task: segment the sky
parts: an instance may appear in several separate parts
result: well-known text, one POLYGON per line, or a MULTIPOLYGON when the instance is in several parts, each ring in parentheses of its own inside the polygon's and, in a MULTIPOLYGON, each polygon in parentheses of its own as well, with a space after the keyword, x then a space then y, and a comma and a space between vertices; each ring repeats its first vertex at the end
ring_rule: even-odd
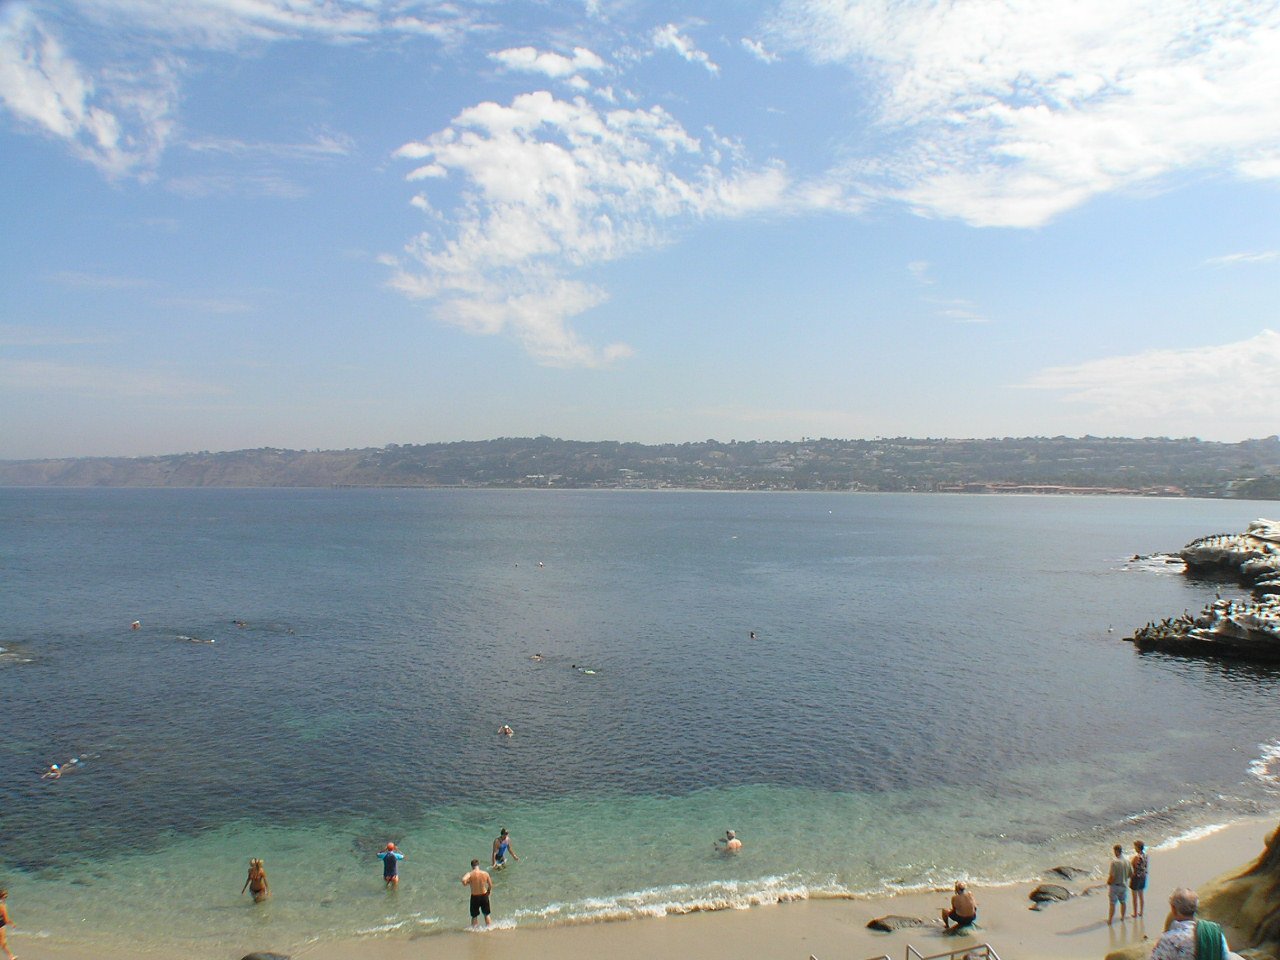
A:
POLYGON ((1170 436, 1232 441, 1280 432, 1280 6, 1272 0, 687 0, 0 0, 0 458, 126 456, 263 447, 345 448, 545 434, 569 439, 665 442, 833 437, 1170 436))

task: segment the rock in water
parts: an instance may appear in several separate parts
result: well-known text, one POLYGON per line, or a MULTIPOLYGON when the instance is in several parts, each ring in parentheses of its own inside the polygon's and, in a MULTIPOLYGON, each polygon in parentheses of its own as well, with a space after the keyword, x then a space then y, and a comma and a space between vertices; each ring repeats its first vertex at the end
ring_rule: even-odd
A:
POLYGON ((1029 898, 1037 903, 1064 901, 1070 899, 1071 893, 1066 887, 1056 884, 1043 884, 1038 886, 1029 894, 1029 898))
POLYGON ((1070 866, 1055 866, 1047 872, 1067 880, 1072 881, 1088 875, 1090 871, 1088 869, 1070 866))
POLYGON ((924 926, 925 922, 922 918, 896 915, 889 915, 874 919, 867 923, 867 928, 887 932, 892 932, 900 929, 924 926))
POLYGON ((1154 650, 1183 655, 1280 662, 1280 523, 1261 519, 1251 523, 1244 534, 1222 534, 1201 538, 1187 545, 1181 552, 1189 573, 1228 572, 1253 589, 1255 600, 1219 599, 1206 606, 1196 618, 1186 614, 1141 627, 1130 638, 1139 650, 1154 650))

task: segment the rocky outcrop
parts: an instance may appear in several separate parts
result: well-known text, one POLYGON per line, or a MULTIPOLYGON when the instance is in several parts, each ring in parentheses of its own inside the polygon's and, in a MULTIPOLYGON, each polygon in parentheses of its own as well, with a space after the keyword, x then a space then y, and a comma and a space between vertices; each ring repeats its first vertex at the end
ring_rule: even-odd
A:
POLYGON ((900 929, 919 927, 925 925, 925 921, 921 918, 898 915, 887 915, 869 921, 866 926, 870 929, 886 932, 893 932, 900 929))
POLYGON ((1280 522, 1260 519, 1251 523, 1244 534, 1219 534, 1194 540, 1179 552, 1189 575, 1229 574, 1253 589, 1253 600, 1217 599, 1194 617, 1189 614, 1146 624, 1128 638, 1141 650, 1155 650, 1183 655, 1280 662, 1280 522))
POLYGON ((1037 886, 1029 895, 1029 899, 1037 903, 1056 902, 1068 900, 1071 896, 1070 891, 1062 885, 1049 883, 1037 886))

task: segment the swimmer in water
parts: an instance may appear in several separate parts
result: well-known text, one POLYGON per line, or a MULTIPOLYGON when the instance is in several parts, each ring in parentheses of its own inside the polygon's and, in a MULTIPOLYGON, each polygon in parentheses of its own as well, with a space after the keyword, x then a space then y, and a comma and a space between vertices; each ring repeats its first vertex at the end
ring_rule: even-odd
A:
POLYGON ((252 895, 254 903, 261 903, 269 897, 269 887, 262 859, 250 859, 247 878, 242 889, 242 896, 247 888, 252 895))
POLYGON ((736 853, 740 851, 742 847, 742 842, 737 838, 734 830, 730 829, 726 831, 725 838, 716 840, 713 845, 718 849, 722 848, 725 853, 736 853))
POLYGON ((62 774, 59 764, 54 763, 49 766, 47 771, 41 776, 41 779, 59 779, 62 774))
POLYGON ((404 859, 404 855, 397 851, 395 843, 389 842, 383 851, 376 855, 383 860, 384 872, 384 881, 387 889, 398 887, 398 861, 404 859))
POLYGON ((139 620, 136 620, 131 623, 131 630, 139 630, 141 625, 139 620))
POLYGON ((544 656, 539 652, 537 652, 530 657, 531 661, 540 662, 544 661, 544 656))
POLYGON ((499 836, 494 840, 492 848, 491 865, 496 868, 506 867, 506 857, 508 853, 517 862, 520 858, 515 853, 511 845, 511 838, 505 827, 500 830, 499 836))
POLYGON ((498 734, 508 737, 513 736, 515 732, 513 728, 505 724, 498 728, 498 734))

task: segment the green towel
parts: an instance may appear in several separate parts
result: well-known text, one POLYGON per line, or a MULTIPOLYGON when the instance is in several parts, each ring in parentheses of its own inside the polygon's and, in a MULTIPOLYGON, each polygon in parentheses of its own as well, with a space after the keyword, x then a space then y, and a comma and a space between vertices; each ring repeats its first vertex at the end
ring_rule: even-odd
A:
POLYGON ((1197 920, 1196 925, 1196 960, 1225 960, 1224 939, 1221 926, 1213 921, 1197 920))

